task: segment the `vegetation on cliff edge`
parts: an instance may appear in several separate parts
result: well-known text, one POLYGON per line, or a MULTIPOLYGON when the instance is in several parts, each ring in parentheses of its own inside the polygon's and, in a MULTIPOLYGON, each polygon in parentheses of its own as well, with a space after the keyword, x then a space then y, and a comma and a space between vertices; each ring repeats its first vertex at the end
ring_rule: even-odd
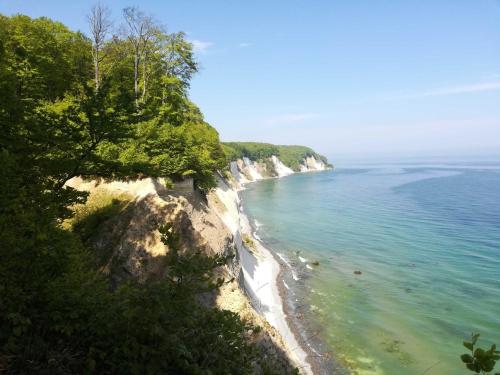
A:
MULTIPOLYGON (((182 33, 168 34, 148 16, 135 8, 124 9, 126 35, 112 34, 105 8, 93 8, 90 19, 100 16, 104 28, 96 29, 91 39, 47 18, 34 19, 21 15, 0 18, 0 189, 0 373, 68 374, 72 373, 135 374, 142 373, 209 374, 251 373, 252 364, 264 357, 244 340, 245 325, 236 314, 200 306, 195 299, 197 294, 217 287, 221 282, 212 283, 212 271, 223 264, 224 259, 207 257, 193 249, 193 254, 181 256, 173 250, 168 261, 168 279, 140 285, 132 280, 114 290, 96 266, 99 256, 84 241, 97 222, 93 221, 72 231, 63 225, 74 214, 70 208, 85 203, 87 195, 63 185, 74 176, 128 177, 161 176, 175 179, 190 175, 201 189, 214 186, 214 171, 224 166, 226 161, 216 130, 205 122, 201 112, 188 98, 189 81, 198 68, 191 46, 182 33)), ((121 203, 105 211, 105 216, 120 210, 121 203)), ((169 233, 165 232, 165 242, 175 249, 169 233)))
POLYGON ((268 158, 275 154, 285 165, 296 171, 300 171, 300 165, 306 157, 312 156, 319 160, 323 161, 326 165, 330 165, 325 157, 317 153, 309 147, 294 145, 275 145, 267 143, 251 142, 224 142, 223 145, 224 152, 229 160, 235 160, 239 158, 247 157, 251 160, 260 160, 268 158))

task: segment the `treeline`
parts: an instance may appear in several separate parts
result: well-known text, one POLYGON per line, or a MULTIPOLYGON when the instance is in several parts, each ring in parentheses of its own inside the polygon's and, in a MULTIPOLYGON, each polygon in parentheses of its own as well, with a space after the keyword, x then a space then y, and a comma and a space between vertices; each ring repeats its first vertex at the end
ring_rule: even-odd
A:
POLYGON ((61 184, 74 175, 127 176, 142 175, 178 178, 191 175, 200 187, 213 187, 213 172, 226 164, 216 130, 205 122, 199 109, 188 98, 189 82, 198 69, 191 46, 182 33, 165 33, 151 18, 135 8, 125 8, 123 31, 112 35, 104 7, 96 7, 91 14, 92 23, 104 25, 91 40, 79 32, 71 31, 63 25, 45 18, 34 19, 24 16, 0 17, 2 106, 0 114, 2 123, 2 147, 11 153, 28 159, 33 156, 45 166, 53 165, 46 173, 61 184), (56 169, 65 169, 64 174, 56 169))
POLYGON ((224 150, 229 160, 235 160, 239 158, 247 157, 251 160, 259 160, 268 158, 274 155, 280 158, 283 163, 295 171, 299 171, 301 162, 307 157, 312 156, 318 160, 322 160, 327 166, 328 164, 327 158, 317 153, 309 147, 293 145, 275 145, 267 143, 251 142, 224 142, 223 145, 224 150))
POLYGON ((225 165, 225 157, 215 130, 205 122, 199 110, 188 98, 189 81, 198 68, 191 46, 182 33, 168 34, 148 16, 133 7, 124 10, 123 32, 112 32, 107 9, 97 5, 90 13, 91 38, 46 18, 32 19, 26 16, 0 17, 0 373, 71 374, 75 373, 126 374, 221 374, 250 373, 254 364, 264 363, 263 356, 244 339, 245 325, 235 314, 201 306, 196 301, 196 295, 220 285, 211 281, 212 270, 224 263, 224 259, 207 257, 193 249, 193 254, 179 255, 175 250, 175 233, 164 231, 164 240, 170 247, 167 279, 142 285, 131 281, 114 289, 100 271, 99 257, 76 232, 63 229, 62 223, 73 215, 71 206, 85 202, 86 194, 63 186, 73 176, 132 177, 144 175, 177 178, 192 176, 199 187, 208 188, 214 185, 213 172, 225 165))
POLYGON ((278 155, 279 151, 278 147, 272 144, 267 143, 249 142, 224 142, 223 147, 224 151, 228 157, 229 160, 235 160, 239 158, 247 157, 251 160, 258 160, 268 158, 274 155, 278 155))

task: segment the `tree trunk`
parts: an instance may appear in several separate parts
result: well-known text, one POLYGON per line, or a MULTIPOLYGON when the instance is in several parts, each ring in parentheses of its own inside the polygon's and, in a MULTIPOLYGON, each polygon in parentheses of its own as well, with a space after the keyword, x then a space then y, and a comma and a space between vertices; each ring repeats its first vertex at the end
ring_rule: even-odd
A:
POLYGON ((142 67, 143 69, 143 85, 142 96, 142 100, 144 101, 146 93, 147 76, 146 69, 146 56, 144 56, 143 61, 142 67))
POLYGON ((95 92, 98 93, 99 89, 99 59, 98 50, 97 52, 96 50, 94 59, 95 75, 95 92))
POLYGON ((136 50, 134 58, 134 90, 135 98, 136 108, 138 108, 138 77, 139 61, 139 57, 137 49, 136 50))

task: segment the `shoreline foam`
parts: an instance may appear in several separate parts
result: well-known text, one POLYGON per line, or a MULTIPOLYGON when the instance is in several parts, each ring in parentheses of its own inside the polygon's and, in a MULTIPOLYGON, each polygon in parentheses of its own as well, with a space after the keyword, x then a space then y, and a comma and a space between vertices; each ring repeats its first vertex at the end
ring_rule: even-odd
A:
POLYGON ((280 334, 289 358, 299 369, 302 374, 314 374, 308 358, 309 352, 305 346, 300 344, 296 333, 292 331, 285 310, 286 306, 282 291, 280 288, 282 267, 271 251, 264 246, 254 235, 257 229, 251 225, 243 209, 238 191, 244 188, 240 181, 236 187, 221 177, 214 193, 226 209, 219 211, 220 217, 233 234, 235 245, 238 251, 239 262, 241 269, 240 286, 244 291, 255 310, 260 315, 280 334), (253 246, 245 245, 242 238, 252 238, 253 246))
MULTIPOLYGON (((301 313, 297 314, 296 307, 293 297, 293 287, 291 285, 306 278, 308 274, 298 277, 297 270, 286 258, 284 254, 271 250, 266 245, 264 241, 260 240, 260 244, 278 264, 279 268, 278 274, 275 280, 281 302, 286 324, 294 337, 294 342, 297 346, 291 348, 291 351, 300 349, 305 355, 304 360, 307 362, 309 373, 321 375, 327 375, 338 374, 347 375, 346 369, 331 356, 330 351, 325 349, 325 343, 317 337, 319 332, 318 327, 305 325, 301 317, 301 313), (289 271, 288 278, 285 276, 289 271), (290 285, 285 281, 289 281, 290 285)), ((250 223, 249 219, 246 213, 242 212, 247 222, 250 223)), ((253 231, 257 229, 252 226, 253 231)))
MULTIPOLYGON (((301 373, 308 374, 314 374, 312 366, 308 359, 310 352, 306 346, 300 341, 300 337, 292 328, 290 324, 290 320, 286 310, 286 305, 281 283, 283 282, 282 273, 282 268, 272 251, 266 248, 261 241, 252 236, 255 246, 255 255, 243 246, 240 256, 240 261, 244 277, 244 288, 245 292, 250 298, 255 309, 279 332, 287 346, 288 353, 291 358, 298 366, 301 373)), ((243 232, 253 233, 254 231, 245 213, 241 209, 240 213, 243 224, 243 232)))

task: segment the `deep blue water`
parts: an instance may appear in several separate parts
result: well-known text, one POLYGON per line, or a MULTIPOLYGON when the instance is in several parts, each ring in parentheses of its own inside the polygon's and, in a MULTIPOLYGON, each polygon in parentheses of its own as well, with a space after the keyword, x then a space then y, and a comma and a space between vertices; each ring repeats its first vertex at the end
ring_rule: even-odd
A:
POLYGON ((242 196, 245 207, 251 217, 260 223, 258 234, 270 247, 288 260, 299 280, 287 279, 291 290, 296 290, 297 302, 306 307, 305 318, 320 328, 320 336, 338 360, 357 374, 465 374, 458 356, 466 350, 460 344, 472 331, 481 333, 481 341, 485 346, 494 342, 500 344, 500 169, 451 166, 436 167, 426 166, 393 165, 380 167, 348 168, 325 172, 293 175, 282 179, 267 180, 248 185, 242 196), (311 265, 317 260, 320 266, 311 265))

